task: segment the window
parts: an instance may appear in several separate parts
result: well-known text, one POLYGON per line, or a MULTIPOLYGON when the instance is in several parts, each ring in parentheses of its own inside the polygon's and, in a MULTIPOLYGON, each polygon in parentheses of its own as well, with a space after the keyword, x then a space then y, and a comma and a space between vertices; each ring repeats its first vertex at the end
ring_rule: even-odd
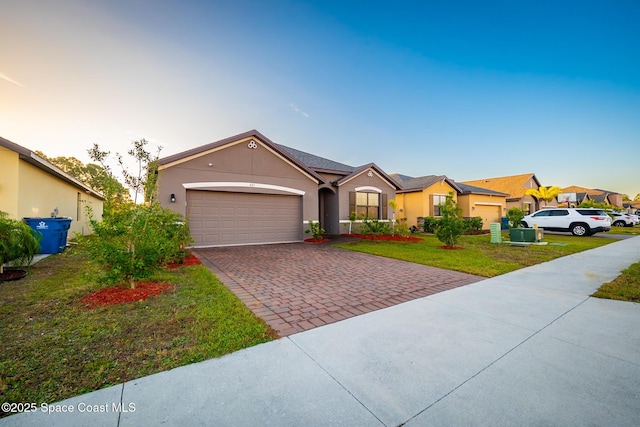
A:
POLYGON ((550 216, 568 216, 569 214, 570 213, 566 210, 562 210, 558 209, 559 210, 551 210, 550 216))
POLYGON ((446 195, 438 195, 434 194, 433 197, 433 216, 437 216, 435 217, 441 216, 441 210, 440 205, 444 204, 446 201, 446 195))
POLYGON ((379 193, 370 193, 356 192, 356 213, 357 217, 375 218, 379 217, 379 193))
POLYGON ((387 201, 387 195, 376 192, 359 192, 351 191, 349 194, 349 213, 355 212, 357 218, 361 218, 364 217, 372 219, 387 219, 387 209, 380 209, 381 206, 385 208, 387 201))

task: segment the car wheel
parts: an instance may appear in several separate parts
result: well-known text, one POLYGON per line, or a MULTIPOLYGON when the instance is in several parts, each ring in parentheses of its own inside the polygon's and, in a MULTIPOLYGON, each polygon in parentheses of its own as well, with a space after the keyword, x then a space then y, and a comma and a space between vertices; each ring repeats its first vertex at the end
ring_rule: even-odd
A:
POLYGON ((526 222, 523 221, 519 224, 524 228, 528 228, 528 226, 526 222))
POLYGON ((574 236, 588 236, 590 233, 590 229, 587 224, 579 223, 577 224, 573 224, 571 227, 571 231, 574 236))
POLYGON ((625 222, 620 220, 616 221, 612 224, 612 226, 619 227, 623 227, 625 226, 625 222))

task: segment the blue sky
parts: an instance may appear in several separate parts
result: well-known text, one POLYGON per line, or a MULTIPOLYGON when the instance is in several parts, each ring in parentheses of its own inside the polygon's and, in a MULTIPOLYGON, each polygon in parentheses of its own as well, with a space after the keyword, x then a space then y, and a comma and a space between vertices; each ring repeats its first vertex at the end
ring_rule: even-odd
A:
POLYGON ((633 1, 444 1, 440 2, 312 1, 159 1, 0 0, 0 136, 51 156, 66 155, 89 161, 85 151, 95 142, 112 151, 126 152, 132 140, 144 137, 163 148, 162 155, 169 155, 255 128, 273 141, 352 165, 374 162, 390 173, 397 172, 413 176, 443 174, 457 181, 534 172, 543 185, 599 187, 634 196, 640 192, 640 3, 633 1))

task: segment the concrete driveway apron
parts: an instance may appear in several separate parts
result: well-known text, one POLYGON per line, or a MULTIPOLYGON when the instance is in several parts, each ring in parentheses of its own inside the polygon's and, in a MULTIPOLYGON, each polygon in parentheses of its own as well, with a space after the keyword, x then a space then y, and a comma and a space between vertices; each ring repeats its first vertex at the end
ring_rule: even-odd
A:
POLYGON ((193 253, 232 291, 258 316, 284 337, 299 332, 479 281, 482 277, 336 248, 328 244, 291 243, 268 245, 207 248, 194 249, 193 253))

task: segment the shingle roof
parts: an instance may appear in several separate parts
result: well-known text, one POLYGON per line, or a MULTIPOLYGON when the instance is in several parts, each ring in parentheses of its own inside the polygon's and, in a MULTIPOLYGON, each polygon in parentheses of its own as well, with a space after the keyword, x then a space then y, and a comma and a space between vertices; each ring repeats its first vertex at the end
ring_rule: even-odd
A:
POLYGON ((539 187, 539 182, 533 173, 491 178, 487 178, 476 180, 461 182, 464 184, 496 191, 503 193, 508 194, 510 198, 521 198, 525 196, 525 192, 531 188, 525 187, 525 183, 532 177, 539 187))
POLYGON ((502 196, 506 197, 509 196, 508 194, 489 189, 473 186, 466 184, 461 183, 457 183, 458 187, 462 190, 462 194, 476 194, 496 196, 502 196))
POLYGON ((322 171, 326 172, 333 171, 344 173, 352 173, 357 169, 351 166, 305 152, 293 148, 278 144, 275 144, 278 146, 289 154, 302 162, 309 167, 317 171, 317 172, 322 171))
POLYGON ((419 177, 411 177, 399 174, 393 174, 391 177, 399 183, 402 191, 412 191, 425 189, 440 181, 445 181, 454 188, 458 192, 462 192, 457 184, 444 175, 430 175, 419 177))

